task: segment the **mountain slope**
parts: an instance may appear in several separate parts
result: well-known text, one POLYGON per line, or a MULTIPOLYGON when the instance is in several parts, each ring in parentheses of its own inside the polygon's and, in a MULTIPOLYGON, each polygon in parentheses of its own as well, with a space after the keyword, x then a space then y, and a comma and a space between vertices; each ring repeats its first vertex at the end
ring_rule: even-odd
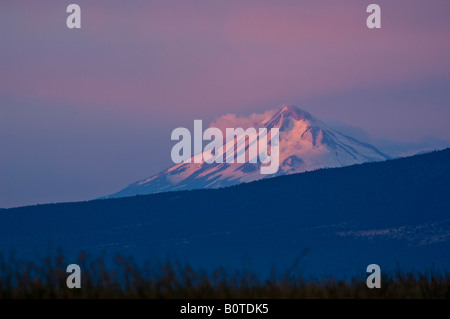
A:
POLYGON ((42 205, 0 210, 0 251, 16 250, 18 254, 32 256, 49 254, 49 247, 62 247, 68 255, 78 253, 83 250, 93 253, 101 251, 131 255, 137 259, 164 260, 168 257, 180 259, 193 265, 207 268, 220 266, 249 269, 267 274, 272 266, 282 270, 292 265, 305 249, 309 252, 301 260, 300 267, 305 275, 329 274, 335 276, 365 274, 365 267, 372 263, 378 263, 383 271, 396 268, 398 262, 402 270, 411 269, 420 270, 432 267, 449 270, 450 264, 450 149, 406 158, 276 177, 221 189, 170 192, 150 195, 72 203, 42 205))
MULTIPOLYGON (((315 118, 309 113, 294 106, 285 106, 271 117, 262 119, 254 124, 256 129, 261 128, 279 128, 280 134, 280 146, 279 157, 280 167, 276 175, 284 175, 314 170, 322 168, 341 167, 359 163, 385 160, 389 158, 374 147, 334 130, 315 118)), ((270 175, 261 175, 260 170, 260 163, 246 163, 242 164, 234 163, 191 163, 180 163, 160 173, 132 184, 121 191, 107 197, 119 197, 168 191, 208 188, 215 188, 228 186, 274 176, 270 175)), ((248 142, 246 148, 246 158, 249 159, 248 142)))

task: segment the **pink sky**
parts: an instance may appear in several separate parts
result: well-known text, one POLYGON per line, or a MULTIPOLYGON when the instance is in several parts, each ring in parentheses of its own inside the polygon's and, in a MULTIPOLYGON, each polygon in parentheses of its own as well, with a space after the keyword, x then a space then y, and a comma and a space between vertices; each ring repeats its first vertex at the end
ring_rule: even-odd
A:
POLYGON ((190 1, 137 1, 131 5, 126 1, 110 1, 108 5, 95 1, 78 1, 82 8, 83 30, 69 30, 64 27, 64 1, 26 1, 17 6, 13 1, 5 6, 13 14, 7 21, 11 27, 5 37, 10 44, 7 52, 6 75, 1 78, 1 93, 75 103, 81 107, 95 103, 111 107, 142 108, 163 107, 178 111, 189 109, 208 110, 281 100, 294 97, 308 98, 323 94, 375 87, 382 87, 430 77, 447 76, 450 71, 450 64, 447 58, 450 54, 448 1, 434 1, 432 5, 425 1, 381 1, 383 29, 374 31, 368 30, 365 24, 367 1, 190 1))

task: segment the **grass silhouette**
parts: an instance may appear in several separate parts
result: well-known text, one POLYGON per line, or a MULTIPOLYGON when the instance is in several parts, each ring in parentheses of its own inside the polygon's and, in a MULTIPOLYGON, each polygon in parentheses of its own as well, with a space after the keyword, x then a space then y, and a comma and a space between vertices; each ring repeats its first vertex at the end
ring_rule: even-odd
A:
POLYGON ((280 275, 273 271, 269 279, 262 279, 247 272, 230 274, 222 267, 210 273, 174 262, 152 264, 148 262, 139 266, 133 259, 117 255, 108 267, 103 256, 95 258, 85 253, 79 255, 77 262, 82 271, 81 289, 68 289, 65 282, 69 274, 65 272, 68 263, 65 257, 59 253, 54 257, 47 257, 41 263, 19 261, 12 252, 8 257, 0 253, 0 298, 154 298, 167 299, 178 298, 280 298, 284 299, 301 298, 450 298, 450 274, 434 271, 423 273, 404 273, 400 269, 382 277, 382 289, 368 289, 364 278, 355 278, 351 280, 337 280, 332 278, 312 279, 307 280, 293 270, 280 275))

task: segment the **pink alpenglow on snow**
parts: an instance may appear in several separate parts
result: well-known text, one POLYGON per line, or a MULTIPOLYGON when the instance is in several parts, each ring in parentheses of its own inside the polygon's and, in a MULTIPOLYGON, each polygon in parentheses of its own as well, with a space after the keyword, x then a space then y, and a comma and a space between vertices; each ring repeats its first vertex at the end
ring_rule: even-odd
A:
MULTIPOLYGON (((183 140, 178 143, 185 143, 186 154, 180 154, 183 144, 179 145, 172 150, 174 156, 179 163, 155 175, 132 184, 123 190, 108 197, 118 197, 167 191, 203 188, 218 188, 257 180, 274 176, 305 172, 322 168, 341 167, 360 163, 385 160, 389 158, 373 146, 341 133, 329 127, 309 113, 294 106, 285 106, 278 110, 271 110, 261 114, 254 114, 248 117, 238 117, 228 114, 214 121, 210 126, 227 127, 240 126, 245 128, 258 127, 274 132, 279 136, 279 146, 271 150, 275 156, 275 150, 279 153, 277 157, 279 168, 274 174, 268 175, 263 174, 263 163, 256 161, 255 151, 258 137, 256 133, 246 140, 244 148, 244 135, 239 139, 241 147, 233 148, 229 146, 235 144, 233 140, 224 141, 216 136, 213 147, 206 146, 202 152, 201 145, 201 127, 197 123, 197 148, 194 156, 190 156, 190 139, 189 130, 185 128, 175 133, 175 139, 184 134, 183 140), (216 156, 210 154, 212 149, 218 149, 216 156), (225 154, 227 160, 221 160, 225 154), (227 149, 234 152, 226 152, 227 149), (237 156, 237 162, 233 161, 237 156)), ((215 127, 214 131, 209 132, 222 132, 219 128, 215 127)), ((210 136, 213 134, 204 134, 210 136)))

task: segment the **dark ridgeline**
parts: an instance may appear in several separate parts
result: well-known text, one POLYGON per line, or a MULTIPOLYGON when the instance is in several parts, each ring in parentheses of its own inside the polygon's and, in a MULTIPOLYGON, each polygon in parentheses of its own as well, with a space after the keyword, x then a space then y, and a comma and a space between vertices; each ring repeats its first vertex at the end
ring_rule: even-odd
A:
POLYGON ((75 256, 81 251, 115 253, 134 256, 136 260, 164 260, 168 257, 185 261, 195 267, 213 269, 222 265, 228 269, 245 269, 266 275, 273 265, 282 272, 301 255, 297 268, 306 275, 320 276, 326 274, 340 278, 357 274, 364 276, 366 265, 377 262, 383 269, 395 269, 397 264, 403 269, 423 270, 431 267, 450 270, 450 149, 412 157, 277 177, 222 189, 173 192, 123 198, 33 206, 9 209, 0 211, 0 249, 4 252, 15 250, 20 257, 45 256, 52 248, 61 247, 67 256, 75 256))

